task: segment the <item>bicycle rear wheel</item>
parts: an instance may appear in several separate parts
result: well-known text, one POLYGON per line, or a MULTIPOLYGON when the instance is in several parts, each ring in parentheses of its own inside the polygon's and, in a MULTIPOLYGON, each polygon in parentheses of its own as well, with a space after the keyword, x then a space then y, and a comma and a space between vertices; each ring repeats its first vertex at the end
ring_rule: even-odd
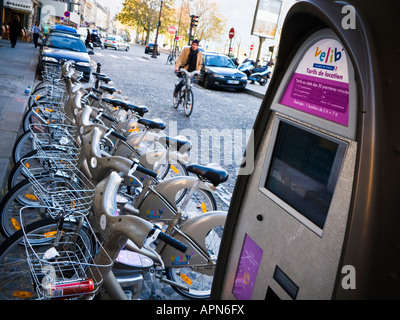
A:
MULTIPOLYGON (((77 224, 72 222, 65 221, 61 231, 58 227, 58 223, 51 219, 42 219, 25 227, 26 238, 22 229, 15 233, 0 245, 0 300, 36 300, 41 298, 34 283, 32 271, 27 259, 27 253, 25 245, 28 239, 31 246, 39 253, 43 253, 54 246, 54 236, 58 229, 61 237, 59 243, 68 242, 63 239, 71 239, 71 234, 79 232, 76 238, 76 245, 69 246, 69 251, 78 256, 83 262, 96 251, 96 245, 91 230, 84 226, 77 232, 77 224), (73 252, 75 246, 79 251, 73 252)), ((71 267, 71 278, 78 276, 74 272, 74 268, 71 267)), ((60 252, 61 250, 57 247, 60 252)))
POLYGON ((187 117, 190 116, 193 110, 194 102, 194 97, 193 93, 191 89, 190 89, 188 90, 187 90, 185 94, 186 94, 186 99, 184 99, 184 110, 185 114, 187 117))

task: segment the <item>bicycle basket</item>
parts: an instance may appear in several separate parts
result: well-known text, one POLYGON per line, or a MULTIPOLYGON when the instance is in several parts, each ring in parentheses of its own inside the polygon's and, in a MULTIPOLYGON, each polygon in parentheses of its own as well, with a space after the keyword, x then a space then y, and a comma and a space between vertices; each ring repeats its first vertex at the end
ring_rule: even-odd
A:
POLYGON ((54 218, 58 216, 60 210, 64 210, 69 216, 84 216, 88 214, 92 204, 95 188, 88 178, 72 163, 68 162, 64 158, 56 157, 50 158, 46 157, 41 160, 48 166, 44 168, 49 170, 49 174, 48 179, 41 180, 42 175, 37 175, 37 168, 30 168, 29 161, 23 161, 24 172, 32 184, 33 195, 29 196, 34 200, 43 205, 48 207, 47 213, 54 218))
MULTIPOLYGON (((51 224, 38 230, 41 231, 27 233, 23 227, 24 237, 23 244, 25 247, 26 256, 34 286, 35 286, 38 299, 89 299, 95 295, 103 281, 101 269, 111 267, 113 262, 107 254, 91 228, 89 223, 84 217, 82 223, 83 227, 78 227, 78 224, 64 221, 62 228, 58 223, 51 224), (108 258, 102 259, 102 265, 95 262, 95 256, 99 253, 108 258)), ((23 219, 23 211, 29 207, 25 207, 20 210, 21 220, 23 219)))

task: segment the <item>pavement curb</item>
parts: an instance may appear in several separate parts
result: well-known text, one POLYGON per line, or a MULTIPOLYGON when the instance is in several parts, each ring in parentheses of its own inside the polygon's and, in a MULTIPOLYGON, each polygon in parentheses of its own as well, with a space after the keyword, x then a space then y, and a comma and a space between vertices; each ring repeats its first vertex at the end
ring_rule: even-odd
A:
POLYGON ((245 88, 243 92, 244 92, 255 97, 262 99, 264 98, 265 94, 260 93, 249 89, 245 88))

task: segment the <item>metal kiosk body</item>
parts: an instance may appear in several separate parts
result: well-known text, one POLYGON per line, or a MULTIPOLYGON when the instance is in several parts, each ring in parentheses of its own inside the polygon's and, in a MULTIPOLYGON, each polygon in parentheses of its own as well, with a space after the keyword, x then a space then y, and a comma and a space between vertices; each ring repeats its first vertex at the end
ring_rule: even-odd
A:
POLYGON ((299 1, 290 10, 284 23, 275 70, 255 123, 254 131, 246 150, 245 161, 237 180, 226 223, 213 284, 212 299, 264 300, 283 299, 400 299, 400 162, 399 53, 400 33, 394 34, 397 12, 391 8, 390 1, 343 1, 299 1))

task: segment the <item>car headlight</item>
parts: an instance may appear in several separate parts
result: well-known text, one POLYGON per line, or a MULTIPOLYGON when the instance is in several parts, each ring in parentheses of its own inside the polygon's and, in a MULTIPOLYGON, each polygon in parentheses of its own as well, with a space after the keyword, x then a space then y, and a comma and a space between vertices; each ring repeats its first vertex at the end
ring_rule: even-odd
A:
POLYGON ((223 78, 221 79, 226 78, 224 76, 219 74, 213 73, 212 72, 212 76, 216 78, 223 78))
POLYGON ((43 61, 50 62, 58 63, 58 60, 56 58, 44 56, 43 59, 43 61))
POLYGON ((88 62, 76 62, 76 66, 77 65, 85 67, 90 67, 90 63, 88 62))

